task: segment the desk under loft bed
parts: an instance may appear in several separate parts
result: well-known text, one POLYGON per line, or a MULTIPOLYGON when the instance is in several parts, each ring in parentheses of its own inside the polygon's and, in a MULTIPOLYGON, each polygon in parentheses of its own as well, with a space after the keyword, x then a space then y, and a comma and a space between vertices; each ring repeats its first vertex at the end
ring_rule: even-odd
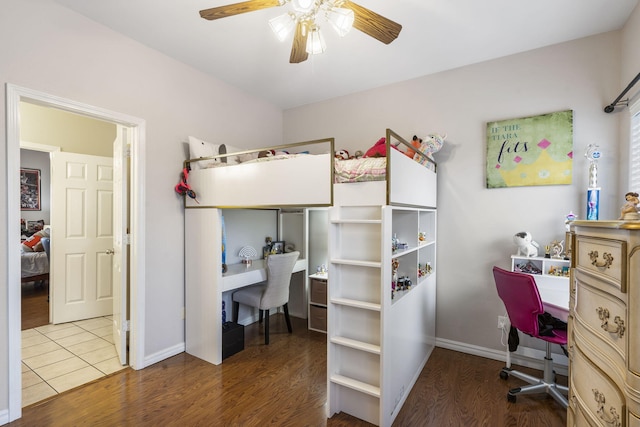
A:
MULTIPOLYGON (((225 306, 227 321, 232 318, 230 299, 230 291, 266 280, 266 272, 263 266, 262 249, 266 232, 275 240, 296 241, 296 249, 301 253, 293 273, 303 273, 303 295, 306 299, 307 253, 305 207, 327 207, 332 204, 333 138, 326 139, 216 155, 206 158, 194 158, 185 162, 185 167, 190 169, 188 183, 195 193, 195 198, 185 197, 185 290, 186 352, 214 364, 222 364, 222 346, 223 302, 225 306), (245 221, 247 228, 256 230, 253 235, 249 232, 243 236, 243 240, 258 239, 250 242, 258 254, 249 267, 241 263, 236 247, 240 244, 227 235, 226 250, 227 273, 222 271, 223 222, 232 219, 237 222, 245 221), (260 157, 265 151, 275 155, 260 157), (276 224, 271 227, 259 228, 266 224, 276 224), (226 164, 219 159, 227 159, 226 164)), ((296 307, 290 304, 290 314, 296 316, 296 307)))
MULTIPOLYGON (((224 275, 221 268, 223 210, 250 209, 301 209, 328 206, 329 262, 327 313, 328 354, 327 417, 342 411, 377 425, 390 426, 427 361, 435 342, 436 240, 436 163, 388 128, 386 134, 386 155, 381 159, 346 160, 357 168, 353 173, 334 157, 333 139, 239 152, 216 156, 207 168, 190 168, 189 184, 196 194, 196 199, 185 197, 186 352, 215 364, 222 363, 222 302, 225 291, 266 279, 256 261, 250 269, 229 265, 229 273, 238 270, 241 274, 224 275), (256 153, 267 151, 290 151, 279 160, 255 158, 256 153), (254 159, 230 166, 218 165, 217 158, 246 158, 251 154, 254 159), (373 163, 372 173, 362 171, 367 168, 359 163, 373 163), (409 148, 418 151, 412 158, 404 154, 409 148), (290 155, 302 148, 310 154, 290 155), (392 267, 392 260, 399 260, 395 275, 392 267), (411 288, 398 285, 400 277, 405 285, 411 281, 411 288), (346 175, 351 182, 335 182, 346 175)), ((309 270, 307 241, 294 271, 309 270)), ((184 163, 186 167, 212 159, 194 158, 184 163)))

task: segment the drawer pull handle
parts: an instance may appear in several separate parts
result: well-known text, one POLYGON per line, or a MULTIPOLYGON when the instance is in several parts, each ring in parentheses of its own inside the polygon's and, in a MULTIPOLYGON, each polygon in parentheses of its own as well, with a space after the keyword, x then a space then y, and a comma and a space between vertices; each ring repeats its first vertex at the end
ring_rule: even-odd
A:
POLYGON ((605 412, 604 404, 606 400, 604 394, 596 389, 592 389, 598 408, 597 413, 601 420, 607 424, 616 427, 621 427, 621 423, 620 416, 614 407, 610 407, 609 410, 610 415, 605 412))
POLYGON ((612 255, 612 254, 605 252, 603 253, 603 257, 604 261, 599 263, 598 260, 599 255, 598 251, 590 251, 589 256, 591 260, 592 265, 596 266, 598 268, 605 269, 610 267, 614 259, 612 255))
POLYGON ((573 345, 569 345, 568 350, 568 355, 570 360, 573 360, 574 348, 574 346, 573 345))
POLYGON ((602 322, 600 327, 607 332, 618 335, 619 339, 623 337, 625 330, 624 320, 621 319, 620 316, 615 316, 614 321, 616 327, 610 327, 609 322, 610 313, 608 309, 599 307, 595 310, 598 314, 599 318, 602 322))

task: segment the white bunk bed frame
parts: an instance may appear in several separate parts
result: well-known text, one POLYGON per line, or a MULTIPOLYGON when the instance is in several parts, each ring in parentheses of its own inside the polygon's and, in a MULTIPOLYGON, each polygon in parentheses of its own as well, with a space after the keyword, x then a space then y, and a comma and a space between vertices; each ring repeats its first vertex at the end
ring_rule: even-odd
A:
MULTIPOLYGON (((196 198, 185 197, 186 352, 215 364, 222 363, 222 293, 229 290, 229 280, 224 281, 220 264, 222 256, 221 208, 258 209, 288 207, 317 207, 330 206, 329 307, 333 306, 331 289, 338 285, 348 287, 349 283, 340 284, 340 278, 349 276, 338 270, 340 265, 370 267, 376 273, 364 272, 380 290, 377 304, 351 300, 345 303, 377 313, 379 343, 371 344, 341 337, 336 315, 328 310, 327 417, 342 411, 379 425, 391 425, 430 354, 435 337, 435 274, 411 291, 412 295, 397 302, 409 318, 399 319, 414 325, 421 321, 430 322, 429 330, 413 327, 404 332, 420 334, 417 345, 398 346, 395 350, 388 348, 395 324, 388 321, 393 315, 385 298, 386 282, 391 275, 391 266, 386 254, 387 244, 391 240, 393 209, 420 212, 427 210, 431 213, 434 234, 437 183, 435 161, 430 169, 390 146, 392 141, 413 149, 422 156, 428 157, 388 128, 386 134, 386 180, 378 181, 334 184, 334 138, 224 154, 212 157, 186 160, 184 165, 187 170, 192 162, 258 152, 266 149, 281 150, 318 143, 330 144, 330 150, 323 153, 268 162, 241 164, 223 167, 190 170, 188 183, 196 194, 196 198), (333 251, 341 236, 336 231, 346 223, 366 231, 373 224, 373 237, 353 234, 354 242, 363 237, 368 247, 364 252, 377 252, 376 261, 337 259, 333 251), (336 345, 348 350, 373 355, 379 368, 378 378, 367 383, 364 372, 360 380, 341 375, 343 355, 336 354, 332 349, 336 345), (408 362, 393 359, 403 357, 404 351, 415 351, 408 362), (344 209, 362 212, 363 217, 343 215, 344 209), (420 304, 413 303, 419 298, 429 299, 420 304), (419 310, 428 310, 423 316, 419 310), (394 377, 393 369, 400 373, 394 377)), ((368 370, 372 362, 364 357, 361 369, 368 370)), ((354 244, 343 240, 340 244, 354 248, 354 244)), ((435 235, 431 243, 435 262, 435 235)), ((369 327, 365 321, 363 328, 369 327)))
POLYGON ((327 418, 342 411, 379 426, 391 426, 425 365, 435 345, 436 272, 436 212, 437 190, 436 165, 429 169, 390 146, 395 141, 412 148, 410 144, 387 128, 386 139, 387 170, 385 181, 334 184, 334 205, 329 211, 330 230, 329 235, 327 396, 327 418), (392 260, 400 256, 405 271, 415 275, 412 290, 397 293, 394 300, 391 296, 392 260), (408 250, 391 253, 392 236, 396 233, 413 239, 408 250), (427 260, 431 262, 433 271, 425 277, 418 277, 417 265, 427 260), (418 241, 418 231, 428 231, 427 241, 418 241))

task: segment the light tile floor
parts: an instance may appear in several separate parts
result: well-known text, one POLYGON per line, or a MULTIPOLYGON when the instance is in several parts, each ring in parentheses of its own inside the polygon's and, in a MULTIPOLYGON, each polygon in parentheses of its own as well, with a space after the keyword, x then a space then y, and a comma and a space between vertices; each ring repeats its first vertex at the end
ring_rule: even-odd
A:
POLYGON ((22 331, 22 404, 26 406, 62 392, 115 372, 124 368, 119 362, 113 342, 111 317, 108 316, 57 325, 48 325, 22 331))

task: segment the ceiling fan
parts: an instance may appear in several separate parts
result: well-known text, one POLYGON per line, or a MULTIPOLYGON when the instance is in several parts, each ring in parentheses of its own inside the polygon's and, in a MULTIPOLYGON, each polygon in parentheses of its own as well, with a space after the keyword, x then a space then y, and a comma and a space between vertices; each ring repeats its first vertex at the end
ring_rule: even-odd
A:
POLYGON ((249 0, 242 2, 216 7, 200 11, 200 17, 209 20, 214 20, 249 12, 281 6, 291 2, 292 9, 283 15, 272 19, 269 22, 273 31, 282 42, 290 32, 295 29, 290 58, 290 63, 300 63, 308 59, 308 55, 323 52, 325 48, 324 41, 316 20, 319 15, 324 15, 339 35, 344 36, 352 27, 386 44, 390 43, 397 38, 402 28, 399 24, 349 0, 249 0))

